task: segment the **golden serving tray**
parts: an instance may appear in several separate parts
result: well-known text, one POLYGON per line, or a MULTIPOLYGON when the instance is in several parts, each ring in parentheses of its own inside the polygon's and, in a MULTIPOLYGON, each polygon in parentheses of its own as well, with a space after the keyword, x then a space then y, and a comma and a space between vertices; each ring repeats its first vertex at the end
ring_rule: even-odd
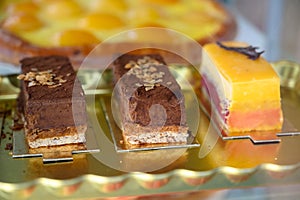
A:
MULTIPOLYGON (((111 81, 112 77, 110 72, 87 71, 79 75, 87 96, 87 102, 94 102, 86 107, 90 115, 95 114, 99 124, 100 130, 104 134, 98 134, 97 127, 95 137, 101 151, 93 154, 74 154, 72 162, 50 164, 44 165, 42 158, 13 159, 10 148, 13 130, 11 129, 13 112, 16 105, 16 99, 19 91, 18 82, 15 75, 0 76, 0 125, 1 129, 0 152, 0 197, 5 199, 42 198, 83 198, 133 196, 168 193, 243 187, 269 186, 300 183, 300 136, 295 135, 282 137, 279 143, 255 145, 249 140, 233 140, 225 141, 218 137, 205 114, 199 109, 198 133, 197 138, 201 146, 196 148, 184 149, 166 149, 160 150, 117 153, 111 140, 110 129, 105 117, 109 111, 104 112, 102 104, 109 105, 112 90, 111 81), (102 78, 98 87, 94 90, 87 89, 90 84, 102 72, 102 78), (211 142, 203 143, 204 139, 211 142)), ((285 118, 295 130, 300 130, 300 66, 294 63, 283 61, 272 64, 281 76, 282 94, 282 105, 285 118)), ((172 66, 173 70, 197 85, 198 81, 190 67, 182 66, 172 66)), ((177 77, 178 82, 184 90, 186 85, 177 77)), ((187 106, 188 116, 192 118, 190 108, 187 106)), ((190 99, 186 98, 188 106, 190 99)))

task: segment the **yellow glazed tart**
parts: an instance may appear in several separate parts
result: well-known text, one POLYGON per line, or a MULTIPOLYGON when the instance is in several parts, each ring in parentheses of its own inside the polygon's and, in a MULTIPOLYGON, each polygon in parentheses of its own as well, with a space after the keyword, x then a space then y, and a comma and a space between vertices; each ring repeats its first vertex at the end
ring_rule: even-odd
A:
MULTIPOLYGON (((58 54, 67 55, 71 57, 71 61, 80 60, 89 53, 94 46, 110 37, 123 31, 145 27, 154 27, 165 28, 177 31, 190 37, 202 44, 224 38, 228 39, 234 37, 236 30, 235 22, 233 18, 222 5, 213 0, 115 0, 16 0, 12 1, 8 0, 0 1, 0 60, 16 63, 24 56, 58 54)), ((141 38, 138 36, 131 41, 137 41, 141 38)), ((129 41, 114 41, 118 44, 129 41)))

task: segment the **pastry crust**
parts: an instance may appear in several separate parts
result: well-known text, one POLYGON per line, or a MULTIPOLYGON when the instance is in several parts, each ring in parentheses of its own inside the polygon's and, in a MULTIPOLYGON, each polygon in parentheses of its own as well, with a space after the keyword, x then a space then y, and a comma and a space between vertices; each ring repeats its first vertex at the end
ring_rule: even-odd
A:
POLYGON ((123 130, 127 130, 125 131, 127 132, 123 131, 123 137, 126 143, 130 145, 151 144, 158 144, 179 143, 186 143, 189 136, 188 131, 188 127, 184 126, 180 126, 176 125, 159 127, 145 127, 138 124, 134 124, 130 123, 132 124, 126 124, 123 130))
POLYGON ((32 148, 52 146, 71 144, 84 143, 86 142, 85 133, 87 129, 87 126, 69 127, 62 130, 61 129, 63 128, 57 128, 42 130, 28 130, 25 125, 25 132, 28 144, 32 148))
POLYGON ((93 48, 93 46, 66 47, 41 47, 30 43, 24 40, 10 32, 5 30, 0 27, 0 60, 6 62, 11 63, 15 65, 19 65, 19 61, 26 57, 37 56, 55 55, 68 56, 75 68, 79 66, 85 57, 93 48))
POLYGON ((69 144, 54 146, 43 146, 36 148, 29 148, 29 152, 32 154, 39 153, 37 154, 43 153, 45 159, 45 155, 46 153, 46 158, 56 158, 65 157, 69 157, 72 155, 72 151, 77 150, 86 150, 86 145, 83 143, 79 143, 75 144, 69 144))

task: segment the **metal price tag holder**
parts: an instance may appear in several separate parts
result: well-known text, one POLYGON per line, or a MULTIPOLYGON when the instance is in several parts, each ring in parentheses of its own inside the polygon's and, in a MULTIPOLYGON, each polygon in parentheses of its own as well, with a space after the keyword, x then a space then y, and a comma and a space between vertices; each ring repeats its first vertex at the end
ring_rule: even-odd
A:
POLYGON ((86 134, 86 143, 79 145, 72 145, 74 150, 67 150, 62 146, 57 146, 49 148, 44 148, 30 149, 26 141, 25 136, 24 129, 18 130, 13 131, 13 144, 12 157, 16 159, 21 158, 33 158, 42 157, 43 162, 44 164, 62 162, 69 162, 73 161, 73 155, 78 154, 96 153, 100 152, 100 150, 95 139, 94 133, 92 128, 89 125, 86 134))
MULTIPOLYGON (((284 119, 284 121, 282 129, 280 132, 276 131, 262 131, 256 132, 258 131, 239 133, 234 133, 231 135, 227 135, 226 131, 222 128, 222 126, 216 123, 216 119, 214 115, 215 114, 211 115, 210 108, 210 106, 208 102, 204 100, 201 105, 201 108, 204 112, 210 119, 210 122, 218 134, 218 136, 222 138, 222 140, 226 141, 230 140, 234 140, 249 139, 255 145, 273 143, 278 143, 281 141, 280 137, 294 136, 298 136, 300 135, 300 131, 294 128, 290 122, 289 123, 288 119, 284 119)), ((204 96, 200 97, 203 101, 202 97, 204 96)))
POLYGON ((155 150, 170 149, 191 148, 199 147, 200 145, 198 141, 195 137, 196 133, 189 132, 189 136, 186 144, 182 143, 178 143, 158 144, 136 145, 130 146, 125 145, 127 144, 122 143, 123 139, 122 136, 122 132, 117 125, 111 114, 111 112, 107 107, 104 100, 102 98, 101 101, 101 106, 105 114, 105 117, 110 130, 110 132, 114 145, 116 152, 121 153, 131 152, 146 151, 155 150))

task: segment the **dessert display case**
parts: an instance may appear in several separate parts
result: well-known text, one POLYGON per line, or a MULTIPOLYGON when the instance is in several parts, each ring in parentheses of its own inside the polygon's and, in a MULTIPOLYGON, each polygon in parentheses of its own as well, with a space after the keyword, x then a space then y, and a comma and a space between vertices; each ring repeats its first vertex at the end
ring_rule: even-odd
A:
MULTIPOLYGON (((109 63, 116 54, 134 50, 142 46, 134 44, 128 48, 128 39, 132 38, 132 32, 125 37, 125 41, 119 41, 120 37, 104 42, 100 52, 94 51, 88 56, 99 56, 90 63, 93 67, 81 67, 79 63, 89 64, 89 59, 84 59, 91 47, 78 48, 61 47, 41 48, 26 42, 18 36, 11 41, 11 34, 0 28, 0 64, 0 125, 1 129, 0 148, 0 199, 80 199, 119 198, 129 199, 158 198, 190 199, 201 197, 217 199, 220 193, 229 193, 237 190, 254 191, 260 188, 284 188, 288 190, 292 198, 300 197, 296 190, 300 183, 300 159, 299 155, 300 139, 300 64, 267 54, 280 79, 282 107, 284 122, 282 131, 276 137, 274 141, 256 144, 247 137, 224 139, 211 123, 200 102, 200 86, 201 78, 198 72, 198 63, 192 66, 194 60, 199 61, 201 53, 191 51, 193 45, 182 45, 182 40, 176 42, 176 35, 162 35, 159 47, 163 46, 164 51, 159 51, 166 60, 174 77, 181 87, 184 96, 188 124, 193 137, 192 141, 186 145, 143 148, 128 150, 121 143, 121 131, 114 115, 116 111, 112 99, 114 88, 112 71, 110 67, 94 67, 98 63, 109 63), (20 71, 18 61, 21 57, 55 52, 72 57, 86 96, 88 119, 88 150, 69 152, 61 159, 50 159, 42 154, 28 154, 28 148, 24 138, 24 131, 17 117, 17 103, 20 90, 20 82, 17 78, 20 71), (169 48, 168 40, 174 43, 173 49, 184 47, 183 54, 190 62, 164 52, 169 48), (112 48, 110 41, 114 43, 112 48)), ((250 43, 254 41, 255 45, 267 51, 269 47, 266 36, 236 10, 231 8, 241 6, 236 1, 221 1, 229 6, 229 19, 234 21, 225 36, 229 39, 243 40, 250 43)), ((265 190, 260 194, 258 198, 270 198, 274 196, 265 190)), ((163 2, 163 6, 182 1, 163 0, 153 2, 163 2)), ((123 6, 109 7, 113 12, 122 12, 123 6)), ((157 19, 152 11, 142 9, 147 15, 157 19)), ((150 32, 145 39, 158 38, 150 32)), ((190 15, 184 19, 192 19, 201 15, 190 15)), ((152 43, 147 40, 145 47, 151 47, 152 43)), ((32 1, 46 4, 48 0, 32 1)), ((175 6, 174 13, 183 11, 175 6)), ((146 42, 139 36, 140 42, 146 42)), ((243 197, 243 192, 236 197, 243 197)), ((214 41, 223 37, 215 37, 214 41)), ((198 40, 201 44, 207 42, 198 40)), ((82 5, 84 1, 78 0, 82 5)))
MULTIPOLYGON (((22 130, 15 130, 12 126, 15 111, 16 99, 19 90, 16 75, 1 76, 1 125, 2 129, 1 144, 1 196, 5 198, 20 198, 27 197, 38 198, 47 193, 48 197, 73 198, 86 198, 128 196, 138 196, 150 194, 161 194, 173 192, 181 192, 250 187, 277 186, 287 184, 299 184, 299 158, 298 154, 300 141, 299 135, 292 135, 280 138, 280 142, 262 145, 254 145, 249 139, 223 141, 211 126, 209 120, 201 110, 197 136, 201 147, 178 149, 170 149, 146 151, 116 153, 110 133, 109 121, 106 121, 106 115, 111 115, 110 104, 110 97, 111 91, 110 87, 111 71, 105 73, 106 78, 95 91, 85 90, 88 99, 90 94, 95 94, 96 115, 101 124, 102 131, 95 134, 100 152, 94 152, 90 154, 75 154, 71 162, 45 164, 41 157, 13 159, 11 149, 13 134, 22 134, 22 130)), ((296 88, 296 84, 291 84, 290 74, 295 74, 299 69, 299 65, 288 62, 273 63, 281 76, 282 80, 282 96, 285 121, 295 131, 299 130, 299 120, 297 116, 299 112, 299 93, 296 88)), ((192 77, 190 70, 185 66, 172 66, 173 70, 192 77)), ((81 80, 88 85, 92 74, 88 71, 81 74, 81 80)), ((191 115, 194 107, 187 106, 187 114, 191 115)), ((88 110, 93 114, 93 106, 89 103, 88 110)), ((299 82, 299 76, 293 78, 295 82, 299 82)), ((190 91, 183 89, 187 97, 190 91)), ((187 105, 191 105, 188 98, 187 105)), ((184 89, 184 84, 179 82, 184 89)))

